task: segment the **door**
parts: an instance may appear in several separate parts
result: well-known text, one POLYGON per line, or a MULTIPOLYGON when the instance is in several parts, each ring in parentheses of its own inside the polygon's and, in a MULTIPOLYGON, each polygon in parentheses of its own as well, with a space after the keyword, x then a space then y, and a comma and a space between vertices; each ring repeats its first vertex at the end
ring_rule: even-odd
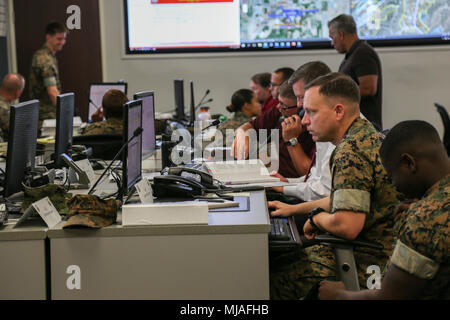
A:
MULTIPOLYGON (((32 56, 45 42, 45 26, 52 21, 57 21, 71 28, 80 27, 69 31, 64 48, 56 55, 58 60, 60 76, 62 87, 62 93, 75 92, 75 114, 81 116, 83 121, 87 121, 88 109, 88 98, 89 84, 95 82, 102 82, 102 72, 101 51, 99 5, 97 0, 14 0, 14 11, 18 70, 28 81, 32 56), (76 22, 80 22, 78 26, 76 22)), ((21 101, 29 100, 29 90, 27 82, 21 101)))

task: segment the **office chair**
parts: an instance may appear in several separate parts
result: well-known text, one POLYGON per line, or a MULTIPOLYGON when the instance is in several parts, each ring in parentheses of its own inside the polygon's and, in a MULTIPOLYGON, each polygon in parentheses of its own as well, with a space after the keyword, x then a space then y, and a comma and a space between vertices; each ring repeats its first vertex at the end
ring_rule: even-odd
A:
POLYGON ((446 148, 448 156, 450 156, 450 119, 445 107, 435 102, 435 106, 440 115, 444 125, 444 132, 443 141, 444 145, 446 148))
POLYGON ((94 134, 92 135, 77 136, 73 137, 73 145, 83 145, 87 148, 92 148, 92 158, 107 160, 112 160, 123 144, 123 136, 119 134, 94 134))
POLYGON ((360 289, 357 269, 353 252, 354 247, 367 247, 382 251, 383 246, 380 244, 356 239, 352 241, 343 239, 330 234, 317 235, 314 240, 309 240, 302 236, 301 235, 302 247, 305 248, 314 245, 321 244, 328 245, 332 247, 335 255, 337 280, 343 282, 347 290, 354 291, 359 291, 360 289))

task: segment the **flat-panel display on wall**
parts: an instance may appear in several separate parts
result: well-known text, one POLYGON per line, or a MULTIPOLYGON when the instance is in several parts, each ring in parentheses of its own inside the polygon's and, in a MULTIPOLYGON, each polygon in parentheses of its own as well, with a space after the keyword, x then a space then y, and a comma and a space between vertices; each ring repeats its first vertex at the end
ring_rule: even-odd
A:
POLYGON ((144 54, 202 52, 290 50, 331 48, 327 22, 343 12, 352 15, 356 22, 360 38, 368 40, 373 46, 388 46, 434 44, 450 44, 450 0, 268 0, 124 0, 126 36, 126 50, 128 54, 144 54))

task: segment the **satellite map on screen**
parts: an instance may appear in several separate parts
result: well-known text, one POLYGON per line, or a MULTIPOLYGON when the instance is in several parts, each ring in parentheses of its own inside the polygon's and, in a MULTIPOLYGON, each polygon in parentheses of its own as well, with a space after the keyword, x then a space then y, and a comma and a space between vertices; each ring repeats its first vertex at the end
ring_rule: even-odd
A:
POLYGON ((319 40, 328 39, 328 21, 342 13, 350 14, 355 18, 358 28, 359 37, 368 37, 378 39, 407 36, 411 37, 416 35, 419 37, 441 35, 450 35, 450 0, 367 0, 363 1, 307 0, 242 0, 240 6, 241 41, 288 39, 297 39, 319 40))

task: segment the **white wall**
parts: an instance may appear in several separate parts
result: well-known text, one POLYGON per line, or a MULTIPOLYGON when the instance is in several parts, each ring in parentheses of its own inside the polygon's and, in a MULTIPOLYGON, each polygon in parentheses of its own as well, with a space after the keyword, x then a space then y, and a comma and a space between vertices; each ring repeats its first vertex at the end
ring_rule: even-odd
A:
MULTIPOLYGON (((190 97, 188 86, 190 80, 194 80, 196 102, 202 97, 207 88, 211 90, 210 96, 215 100, 210 105, 213 113, 223 113, 229 115, 224 107, 230 103, 231 94, 238 89, 248 87, 250 76, 260 72, 271 72, 280 67, 289 66, 295 69, 305 62, 316 60, 321 60, 329 65, 333 71, 337 71, 339 64, 343 57, 333 50, 308 51, 293 53, 223 54, 172 55, 161 57, 126 57, 124 53, 124 18, 122 0, 100 0, 104 81, 115 81, 124 78, 129 84, 129 96, 140 90, 155 90, 157 109, 160 112, 174 108, 173 87, 173 79, 178 77, 185 79, 185 102, 188 106, 190 97)), ((438 102, 450 109, 450 46, 434 47, 384 48, 377 48, 383 66, 383 127, 388 128, 403 120, 422 119, 431 123, 443 134, 443 125, 432 103, 438 102)))

